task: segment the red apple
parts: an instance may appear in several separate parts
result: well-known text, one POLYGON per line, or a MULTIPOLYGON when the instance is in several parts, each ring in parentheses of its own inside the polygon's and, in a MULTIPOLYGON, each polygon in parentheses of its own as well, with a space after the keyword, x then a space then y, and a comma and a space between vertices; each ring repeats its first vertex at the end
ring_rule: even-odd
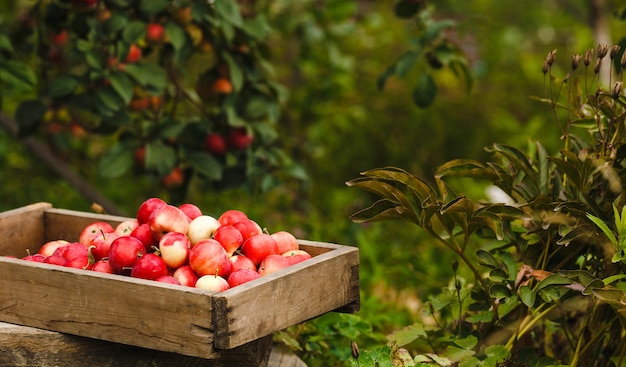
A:
POLYGON ((258 234, 262 234, 263 232, 262 228, 254 221, 250 219, 246 219, 232 224, 238 229, 239 229, 243 236, 244 241, 253 236, 258 234))
POLYGON ((237 127, 239 128, 234 128, 229 132, 228 139, 228 144, 233 148, 239 150, 247 149, 246 148, 251 145, 254 139, 253 135, 251 135, 245 127, 237 127))
POLYGON ((181 285, 181 284, 175 277, 168 275, 163 275, 165 276, 161 276, 155 279, 155 281, 170 284, 181 285))
POLYGON ((259 266, 258 272, 260 276, 264 276, 285 268, 290 265, 288 259, 278 254, 271 254, 264 259, 259 266))
POLYGON ((140 206, 138 210, 136 218, 139 224, 148 223, 149 218, 153 211, 160 207, 167 205, 165 201, 159 198, 153 197, 144 201, 140 206))
POLYGON ((287 259, 290 265, 293 265, 303 261, 311 258, 312 256, 307 252, 303 250, 297 249, 299 250, 291 250, 286 252, 281 255, 287 259))
POLYGON ((190 221, 202 215, 202 213, 201 209, 197 206, 191 203, 185 203, 179 206, 179 208, 186 214, 190 221))
POLYGON ((117 225, 114 231, 120 235, 130 235, 135 228, 139 225, 137 220, 135 219, 131 219, 122 222, 117 225))
POLYGON ((110 232, 108 233, 103 233, 93 238, 89 245, 90 247, 93 246, 92 253, 96 261, 107 257, 109 252, 110 247, 113 241, 121 235, 115 232, 110 232))
POLYGON ((154 210, 150 216, 148 222, 154 238, 158 240, 166 233, 171 232, 187 233, 190 223, 186 215, 182 210, 175 206, 167 204, 154 210))
POLYGON ((64 267, 68 265, 68 260, 63 256, 59 254, 53 254, 53 255, 46 257, 43 262, 44 263, 62 266, 64 266, 64 267))
POLYGON ((232 256, 237 249, 243 244, 243 236, 239 230, 235 226, 229 225, 222 225, 214 232, 213 238, 219 242, 224 248, 229 256, 232 256))
POLYGON ((91 241, 94 237, 98 236, 104 233, 114 232, 115 230, 109 223, 102 221, 97 221, 85 226, 79 235, 79 242, 85 245, 89 245, 91 241))
POLYGON ((23 260, 37 262, 44 262, 47 256, 37 253, 38 254, 28 255, 22 258, 23 260))
POLYGON ((299 246, 297 240, 294 235, 289 232, 285 231, 279 231, 271 234, 271 236, 275 239, 278 246, 278 253, 281 254, 291 250, 295 250, 299 249, 299 246))
POLYGON ((261 277, 259 273, 253 270, 247 269, 239 269, 239 270, 232 272, 227 279, 228 283, 231 288, 258 278, 261 277))
POLYGON ((65 240, 54 240, 46 242, 39 250, 38 253, 46 257, 50 256, 55 252, 57 248, 64 246, 69 245, 69 242, 65 240))
POLYGON ((208 215, 201 215, 192 220, 188 225, 187 231, 182 233, 186 233, 190 241, 192 246, 195 246, 199 242, 203 240, 211 238, 220 225, 220 223, 214 218, 208 215))
POLYGON ((216 155, 224 155, 227 151, 227 143, 225 138, 221 134, 213 133, 209 133, 205 139, 205 148, 207 151, 216 155))
POLYGON ((278 247, 275 240, 270 234, 260 233, 245 240, 241 248, 242 254, 249 258, 258 267, 266 257, 273 254, 278 254, 278 247))
POLYGON ((196 288, 217 292, 220 292, 228 289, 229 287, 227 280, 220 276, 214 275, 204 275, 199 278, 195 285, 196 288))
POLYGON ((158 245, 161 256, 169 268, 175 269, 187 263, 189 258, 189 250, 191 246, 189 239, 185 234, 178 232, 169 232, 162 237, 158 245))
POLYGON ((130 233, 130 236, 134 237, 138 239, 143 243, 146 253, 150 253, 154 251, 154 247, 158 247, 158 242, 153 236, 148 223, 141 224, 130 233))
POLYGON ((180 284, 185 286, 194 287, 199 277, 192 268, 188 265, 183 265, 175 270, 172 276, 178 280, 180 284))
POLYGON ((221 225, 232 225, 238 222, 249 219, 247 215, 243 212, 238 210, 232 209, 229 210, 227 210, 221 214, 218 218, 218 223, 219 221, 221 225))
POLYGON ((91 270, 94 271, 104 273, 113 274, 113 271, 108 260, 109 259, 101 259, 103 260, 96 261, 93 266, 91 270))
POLYGON ((132 44, 129 49, 125 61, 127 63, 134 63, 140 60, 142 56, 142 50, 137 45, 133 44, 132 44))
POLYGON ((159 256, 153 253, 149 253, 141 256, 132 267, 130 274, 131 277, 139 278, 143 279, 154 280, 162 276, 168 275, 168 271, 167 266, 164 260, 159 256))
POLYGON ((164 26, 158 23, 149 23, 146 27, 146 40, 153 43, 158 43, 156 44, 163 42, 165 38, 165 30, 164 26))
POLYGON ((137 238, 130 236, 121 236, 114 240, 110 246, 108 258, 112 269, 115 274, 129 275, 133 267, 139 258, 140 257, 145 254, 145 249, 142 242, 137 238))
POLYGON ((243 255, 239 254, 238 255, 234 255, 230 257, 231 265, 231 272, 233 272, 242 269, 247 269, 255 271, 257 271, 257 268, 253 262, 248 258, 243 255))
POLYGON ((231 263, 227 254, 223 247, 218 241, 211 239, 207 239, 199 242, 190 250, 189 257, 189 264, 196 274, 200 276, 207 275, 227 276, 231 269, 231 263))

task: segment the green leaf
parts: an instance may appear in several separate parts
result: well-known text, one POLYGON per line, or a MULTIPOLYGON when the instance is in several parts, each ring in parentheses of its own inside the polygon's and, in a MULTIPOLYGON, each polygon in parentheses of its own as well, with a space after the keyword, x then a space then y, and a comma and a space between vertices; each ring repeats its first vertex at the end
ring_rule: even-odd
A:
POLYGON ((400 77, 405 77, 408 73, 413 67, 421 55, 421 52, 410 50, 404 53, 399 59, 396 64, 395 71, 396 75, 400 77))
POLYGON ((156 94, 161 94, 167 84, 167 77, 164 69, 157 64, 152 62, 148 62, 146 63, 140 63, 130 64, 125 67, 124 71, 139 83, 143 88, 153 88, 156 94))
POLYGON ((96 93, 97 100, 100 104, 99 110, 104 111, 103 107, 112 112, 118 111, 124 108, 125 106, 124 100, 118 95, 112 86, 99 89, 96 93))
POLYGON ((476 253, 477 260, 479 264, 493 269, 500 268, 500 264, 496 258, 490 253, 484 250, 477 250, 476 253))
POLYGON ((56 78, 50 83, 48 94, 52 97, 62 97, 71 94, 75 91, 79 84, 79 82, 77 78, 71 75, 63 75, 56 78))
POLYGON ((133 94, 133 85, 132 81, 125 73, 119 72, 113 72, 110 76, 111 85, 113 89, 120 97, 127 105, 131 101, 133 94))
POLYGON ((490 182, 493 182, 499 179, 498 173, 491 167, 487 167, 482 163, 478 161, 469 159, 454 159, 439 166, 435 171, 435 177, 442 178, 448 176, 453 176, 470 177, 484 179, 490 182))
POLYGON ((231 82, 235 91, 239 91, 242 89, 244 82, 244 76, 240 67, 237 63, 228 52, 222 52, 222 56, 226 61, 229 67, 230 79, 231 82))
POLYGON ((221 180, 222 176, 222 169, 221 165, 214 157, 207 153, 203 152, 192 152, 187 154, 187 158, 192 167, 200 174, 210 179, 215 180, 221 180))
POLYGON ((18 105, 15 115, 15 119, 18 125, 18 135, 22 137, 32 134, 43 120, 45 114, 48 108, 41 100, 26 100, 18 105))
POLYGON ((169 0, 141 0, 139 7, 140 11, 147 14, 155 14, 165 10, 170 5, 171 1, 169 0))
POLYGON ((589 213, 586 214, 587 218, 589 218, 598 228, 602 230, 602 231, 617 250, 619 248, 617 239, 614 234, 606 224, 604 221, 597 217, 589 213))
POLYGON ((511 290, 505 286, 506 285, 495 283, 497 284, 492 284, 489 289, 489 291, 490 295, 494 298, 506 298, 511 296, 511 290))
POLYGON ((26 64, 18 61, 10 60, 5 60, 0 57, 0 83, 2 84, 3 92, 8 94, 8 92, 18 94, 31 92, 35 87, 37 83, 37 77, 31 68, 26 64))
POLYGON ((104 155, 103 155, 98 164, 98 172, 102 177, 111 178, 119 177, 125 174, 133 166, 133 150, 120 144, 112 146, 104 155))
POLYGON ((106 20, 103 24, 102 28, 105 35, 112 35, 124 29, 125 25, 129 22, 128 18, 118 12, 113 12, 110 18, 106 20))
POLYGON ((396 73, 395 69, 397 65, 393 64, 395 65, 390 66, 378 77, 377 82, 377 86, 379 91, 383 91, 386 81, 388 78, 396 73))
POLYGON ((166 145, 162 142, 157 140, 158 141, 151 141, 146 144, 146 169, 154 171, 161 175, 164 175, 170 173, 176 162, 175 150, 171 147, 166 145))
POLYGON ((431 75, 427 74, 420 75, 416 84, 413 90, 413 98, 414 102, 418 107, 422 108, 426 108, 430 106, 434 101, 437 93, 437 88, 434 80, 431 75))
POLYGON ((405 0, 397 1, 394 7, 394 12, 397 17, 404 19, 408 19, 416 15, 422 7, 423 5, 418 2, 409 1, 405 0))
POLYGON ((266 16, 264 14, 260 14, 255 17, 251 19, 246 20, 243 26, 243 30, 247 35, 256 39, 259 39, 267 37, 271 31, 271 28, 268 21, 266 16))
POLYGON ((242 26, 242 20, 241 13, 239 7, 235 1, 225 0, 220 1, 215 1, 214 6, 216 13, 223 18, 228 22, 235 26, 240 27, 242 26))
POLYGON ((395 331, 388 336, 389 341, 395 342, 399 347, 401 347, 409 344, 420 338, 424 338, 427 337, 424 327, 421 323, 414 323, 395 331))
POLYGON ((350 219, 356 223, 362 223, 398 219, 405 219, 407 216, 404 209, 395 203, 386 199, 382 199, 377 201, 369 207, 358 212, 350 216, 350 219))
POLYGON ((146 23, 139 21, 132 21, 126 25, 123 30, 122 37, 123 41, 129 44, 135 43, 145 38, 146 34, 146 23))
POLYGON ((5 51, 12 52, 13 50, 12 44, 10 39, 7 34, 3 33, 0 33, 0 51, 5 51))
POLYGON ((519 288, 520 299, 528 308, 532 308, 535 302, 536 297, 536 293, 528 286, 524 285, 519 288))
POLYGON ((187 39, 185 35, 185 31, 177 24, 173 22, 169 22, 165 24, 166 32, 169 38, 171 43, 175 50, 179 50, 182 49, 187 41, 187 39))

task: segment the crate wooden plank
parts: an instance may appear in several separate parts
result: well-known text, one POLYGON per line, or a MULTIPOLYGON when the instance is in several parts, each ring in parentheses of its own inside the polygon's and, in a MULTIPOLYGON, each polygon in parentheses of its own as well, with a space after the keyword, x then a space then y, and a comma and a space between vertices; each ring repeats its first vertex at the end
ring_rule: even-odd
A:
MULTIPOLYGON (((359 304, 359 281, 357 268, 359 263, 358 249, 345 246, 338 246, 331 251, 325 252, 306 261, 261 278, 257 281, 244 284, 214 295, 215 345, 219 348, 231 348, 244 342, 285 328, 318 316, 320 311, 328 312, 350 303, 359 304)), ((315 245, 313 241, 302 241, 304 247, 315 245)))
POLYGON ((0 367, 50 367, 54 366, 73 367, 124 367, 129 366, 144 367, 225 367, 229 366, 248 367, 297 367, 292 363, 300 361, 295 355, 278 350, 273 351, 271 347, 272 341, 271 335, 227 351, 222 351, 219 359, 204 359, 109 342, 40 329, 0 322, 0 367))
POLYGON ((0 254, 20 257, 27 256, 26 249, 37 251, 45 239, 44 229, 42 225, 45 210, 49 209, 53 206, 48 203, 37 203, 34 204, 0 213, 0 229, 3 239, 0 243, 0 254), (22 244, 22 246, 15 246, 16 243, 22 244))
POLYGON ((121 222, 132 218, 101 214, 83 212, 64 209, 51 208, 45 211, 44 219, 45 237, 48 240, 64 239, 71 242, 78 241, 80 233, 85 226, 97 221, 104 221, 114 226, 114 227, 121 222))

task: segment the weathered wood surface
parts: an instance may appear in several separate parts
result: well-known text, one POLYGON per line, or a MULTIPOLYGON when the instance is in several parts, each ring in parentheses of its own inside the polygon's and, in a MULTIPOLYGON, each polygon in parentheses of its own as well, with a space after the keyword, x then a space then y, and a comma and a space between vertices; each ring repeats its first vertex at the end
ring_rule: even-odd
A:
MULTIPOLYGON (((359 307, 359 266, 358 250, 354 247, 300 240, 301 247, 312 254, 313 258, 283 270, 218 294, 198 289, 182 287, 127 277, 92 272, 24 261, 0 256, 0 321, 7 322, 145 348, 207 359, 221 359, 224 351, 247 345, 275 332, 330 311, 355 312, 359 307)), ((24 256, 27 248, 34 253, 46 241, 60 239, 75 241, 85 225, 102 219, 114 225, 128 218, 51 208, 50 204, 39 203, 0 214, 0 255, 24 256)))
POLYGON ((228 367, 232 366, 269 367, 307 367, 297 356, 283 348, 271 346, 271 336, 225 352, 220 359, 203 359, 108 342, 66 334, 0 322, 0 367, 125 367, 129 366, 140 367, 228 367))

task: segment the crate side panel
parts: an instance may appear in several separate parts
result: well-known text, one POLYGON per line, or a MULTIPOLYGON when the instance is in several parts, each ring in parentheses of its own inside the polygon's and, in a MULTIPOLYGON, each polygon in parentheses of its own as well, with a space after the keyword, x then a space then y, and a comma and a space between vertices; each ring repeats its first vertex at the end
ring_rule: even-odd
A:
POLYGON ((26 249, 35 254, 44 242, 44 229, 43 225, 44 211, 52 207, 50 203, 38 203, 7 211, 0 213, 0 256, 9 256, 23 257, 27 255, 26 249))
POLYGON ((214 300, 215 345, 219 348, 232 348, 252 340, 318 316, 346 305, 359 302, 358 252, 356 248, 344 246, 267 276, 259 282, 245 284, 215 295, 214 300))
POLYGON ((164 285, 152 285, 150 281, 122 277, 12 259, 0 259, 0 275, 3 285, 0 289, 0 321, 18 324, 147 348, 206 358, 214 357, 211 295, 193 289, 187 291, 178 286, 164 285))
POLYGON ((45 237, 47 241, 61 239, 66 240, 71 242, 78 241, 80 233, 84 227, 94 222, 100 221, 104 221, 114 226, 122 222, 131 218, 101 214, 83 212, 64 209, 50 209, 45 212, 44 224, 45 230, 45 237))

